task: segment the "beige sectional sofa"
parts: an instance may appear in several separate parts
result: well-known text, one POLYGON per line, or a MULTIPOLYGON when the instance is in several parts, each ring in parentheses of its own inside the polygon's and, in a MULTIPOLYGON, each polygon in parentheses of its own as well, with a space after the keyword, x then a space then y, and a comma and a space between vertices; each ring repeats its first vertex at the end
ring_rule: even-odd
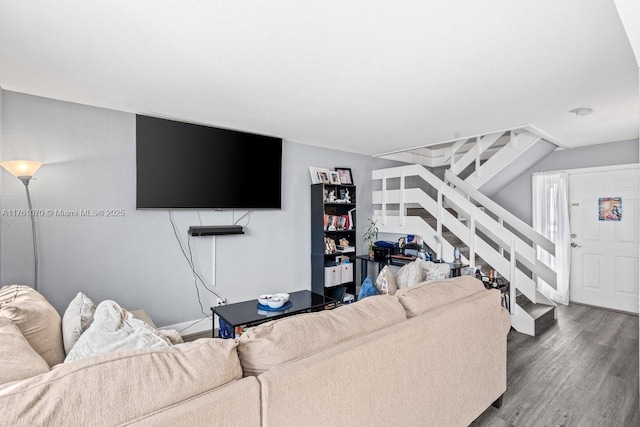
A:
MULTIPOLYGON (((395 295, 376 296, 331 310, 294 316, 270 322, 248 330, 237 340, 203 339, 162 349, 119 352, 52 366, 32 361, 34 372, 20 372, 28 377, 0 384, 0 425, 88 425, 257 426, 467 426, 506 391, 506 337, 510 326, 508 313, 502 308, 499 291, 485 289, 477 279, 466 276, 402 289, 395 295)), ((20 341, 15 331, 3 317, 0 304, 0 358, 10 358, 11 352, 4 344, 20 341)))

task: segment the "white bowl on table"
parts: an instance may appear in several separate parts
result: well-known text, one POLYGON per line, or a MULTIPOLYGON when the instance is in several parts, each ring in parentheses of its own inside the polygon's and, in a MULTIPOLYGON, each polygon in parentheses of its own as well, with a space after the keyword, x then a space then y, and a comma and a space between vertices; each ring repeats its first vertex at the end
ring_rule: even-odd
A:
POLYGON ((268 301, 274 297, 274 295, 270 294, 263 294, 258 297, 258 301, 260 305, 266 306, 268 305, 268 301))
POLYGON ((268 300, 267 303, 270 308, 278 308, 282 307, 285 303, 284 298, 274 296, 268 300))
POLYGON ((289 294, 287 293, 277 293, 272 296, 277 297, 278 297, 283 299, 285 304, 286 303, 289 301, 289 294))

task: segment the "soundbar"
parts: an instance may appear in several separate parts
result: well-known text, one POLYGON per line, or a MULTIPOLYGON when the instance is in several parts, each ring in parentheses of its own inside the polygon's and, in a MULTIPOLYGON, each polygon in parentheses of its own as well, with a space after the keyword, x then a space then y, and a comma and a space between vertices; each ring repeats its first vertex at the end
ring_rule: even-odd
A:
POLYGON ((227 225, 225 226, 190 226, 188 230, 188 235, 197 237, 202 236, 222 235, 239 234, 244 234, 243 227, 238 225, 227 225))

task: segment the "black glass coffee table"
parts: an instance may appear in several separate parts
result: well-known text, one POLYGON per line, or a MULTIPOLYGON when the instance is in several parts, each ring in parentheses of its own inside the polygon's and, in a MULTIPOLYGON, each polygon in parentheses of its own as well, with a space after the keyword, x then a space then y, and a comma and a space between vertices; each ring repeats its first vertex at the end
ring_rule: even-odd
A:
POLYGON ((285 310, 275 311, 266 311, 258 309, 258 299, 214 307, 210 307, 214 314, 219 316, 221 320, 220 335, 221 338, 234 338, 236 327, 251 327, 269 321, 301 313, 336 308, 340 302, 329 297, 306 290, 290 293, 289 301, 292 303, 291 307, 285 310), (223 331, 223 323, 232 329, 223 331))

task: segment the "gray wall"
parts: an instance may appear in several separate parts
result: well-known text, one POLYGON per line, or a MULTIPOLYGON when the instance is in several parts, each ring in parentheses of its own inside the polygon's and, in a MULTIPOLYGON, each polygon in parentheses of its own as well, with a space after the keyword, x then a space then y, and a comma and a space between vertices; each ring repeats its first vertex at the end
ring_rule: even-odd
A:
POLYGON ((634 163, 638 163, 639 153, 639 140, 631 140, 570 149, 556 150, 530 168, 493 196, 493 200, 530 225, 532 221, 532 190, 531 185, 532 173, 536 172, 573 169, 634 163))
MULTIPOLYGON (((40 260, 40 290, 61 313, 79 290, 97 302, 111 298, 127 308, 146 308, 159 326, 202 318, 191 271, 181 253, 170 224, 167 210, 137 211, 135 207, 135 118, 132 114, 4 91, 1 159, 26 158, 45 162, 30 186, 35 209, 125 209, 122 218, 45 216, 37 218, 40 260)), ((351 167, 358 190, 357 222, 363 227, 371 213, 371 170, 395 163, 365 156, 285 141, 283 145, 282 210, 254 211, 244 235, 216 237, 216 291, 231 302, 254 298, 261 293, 310 289, 310 181, 308 167, 351 167)), ((29 218, 1 216, 0 284, 32 283, 32 251, 29 218)), ((2 209, 27 208, 24 187, 18 180, 2 171, 0 203, 2 209)), ((191 239, 197 271, 210 285, 213 271, 213 237, 191 239)), ((203 211, 199 214, 204 225, 227 225, 245 211, 203 211)), ((197 211, 187 210, 173 213, 183 244, 187 242, 187 227, 200 224, 197 211)), ((201 289, 203 305, 207 315, 216 297, 201 289)), ((269 181, 255 184, 269 187, 269 181)))

